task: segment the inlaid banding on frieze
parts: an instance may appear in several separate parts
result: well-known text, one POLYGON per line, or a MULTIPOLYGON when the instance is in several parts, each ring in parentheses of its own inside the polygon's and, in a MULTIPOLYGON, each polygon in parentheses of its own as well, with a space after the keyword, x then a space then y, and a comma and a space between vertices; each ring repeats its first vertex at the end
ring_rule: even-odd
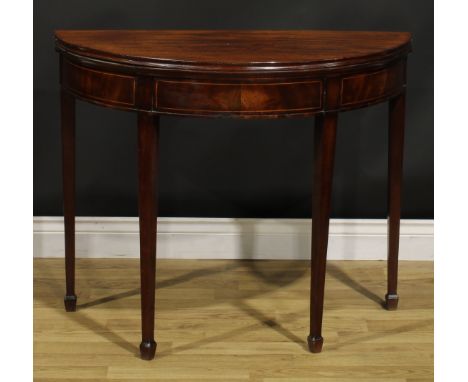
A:
POLYGON ((392 67, 371 73, 361 74, 351 76, 342 78, 341 87, 341 93, 340 102, 341 106, 347 106, 370 102, 380 99, 399 92, 405 84, 405 65, 400 62, 392 67))
POLYGON ((135 95, 136 81, 135 77, 108 72, 94 70, 86 67, 80 66, 66 60, 63 60, 62 73, 61 77, 63 86, 80 96, 93 100, 113 104, 131 106, 135 106, 135 95))
POLYGON ((190 113, 210 113, 271 113, 275 112, 282 113, 308 111, 320 109, 322 104, 322 81, 314 81, 271 83, 236 84, 195 82, 183 81, 159 81, 155 89, 156 93, 155 108, 162 111, 174 111, 190 113))

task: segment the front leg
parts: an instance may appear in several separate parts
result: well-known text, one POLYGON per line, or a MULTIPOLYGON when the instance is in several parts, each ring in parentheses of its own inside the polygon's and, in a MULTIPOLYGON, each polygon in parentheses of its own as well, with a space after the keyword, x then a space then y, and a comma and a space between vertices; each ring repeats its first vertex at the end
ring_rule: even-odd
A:
POLYGON ((157 344, 154 339, 155 282, 156 264, 157 211, 157 171, 159 124, 159 116, 148 113, 140 112, 138 116, 138 143, 139 205, 140 245, 141 300, 142 340, 140 347, 141 359, 150 360, 154 358, 157 344))
POLYGON ((313 192, 311 268, 310 313, 310 333, 307 339, 310 351, 315 353, 321 352, 323 343, 322 330, 322 325, 327 248, 328 242, 329 220, 334 161, 337 121, 337 113, 316 116, 316 120, 314 144, 314 183, 313 192))

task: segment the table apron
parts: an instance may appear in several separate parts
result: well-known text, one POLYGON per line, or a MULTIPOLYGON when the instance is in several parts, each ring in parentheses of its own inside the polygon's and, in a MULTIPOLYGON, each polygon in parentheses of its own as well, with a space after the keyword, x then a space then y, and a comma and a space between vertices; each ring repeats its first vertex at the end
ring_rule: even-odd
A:
POLYGON ((304 78, 246 79, 215 79, 211 81, 195 79, 170 79, 153 76, 127 73, 99 69, 71 61, 61 55, 61 71, 60 78, 62 87, 81 99, 104 106, 120 109, 190 116, 257 118, 289 116, 304 116, 327 112, 353 109, 388 100, 401 92, 406 87, 406 57, 393 62, 383 68, 352 73, 316 76, 310 75, 304 78))

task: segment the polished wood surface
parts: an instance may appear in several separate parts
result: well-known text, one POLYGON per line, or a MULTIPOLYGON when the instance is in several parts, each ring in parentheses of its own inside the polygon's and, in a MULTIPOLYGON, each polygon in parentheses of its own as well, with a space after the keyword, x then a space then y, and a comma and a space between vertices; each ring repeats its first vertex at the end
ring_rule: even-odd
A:
POLYGON ((35 259, 34 264, 34 376, 36 382, 66 381, 140 381, 185 382, 189 381, 318 382, 426 382, 433 381, 433 262, 404 262, 400 274, 400 310, 389 312, 380 308, 385 290, 385 261, 329 261, 326 276, 326 295, 323 331, 327 346, 320 355, 310 356, 303 335, 308 331, 309 287, 309 265, 307 261, 158 260, 156 327, 158 334, 157 362, 147 362, 138 359, 138 343, 140 336, 139 264, 137 259, 77 259, 77 291, 80 296, 77 313, 68 314, 62 310, 61 292, 65 284, 62 261, 58 259, 35 259))
POLYGON ((74 101, 79 99, 108 107, 138 112, 140 237, 142 332, 141 355, 144 360, 153 358, 156 347, 154 336, 154 294, 157 204, 157 154, 159 115, 247 118, 267 118, 316 116, 313 207, 313 223, 311 259, 310 331, 308 340, 311 352, 320 352, 323 344, 322 328, 328 231, 338 113, 387 101, 390 105, 389 130, 389 188, 388 287, 385 306, 390 310, 397 308, 398 241, 401 199, 402 159, 405 115, 406 61, 411 48, 411 35, 403 32, 298 31, 122 31, 88 30, 84 31, 56 31, 56 48, 60 55, 60 80, 62 92, 62 135, 64 178, 64 200, 67 288, 65 302, 67 310, 73 311, 76 304, 74 288, 74 101))
POLYGON ((319 115, 316 119, 314 143, 314 172, 313 176, 314 182, 312 205, 312 230, 311 263, 310 306, 310 331, 307 339, 310 351, 314 353, 321 352, 323 344, 322 329, 322 324, 325 284, 326 261, 327 254, 330 208, 334 161, 334 155, 336 143, 337 121, 337 114, 319 115))
POLYGON ((206 31, 184 30, 57 30, 56 35, 60 49, 83 56, 118 62, 163 69, 194 68, 216 71, 230 70, 247 71, 258 69, 281 70, 333 69, 337 67, 361 64, 368 65, 374 60, 399 57, 409 51, 411 34, 404 32, 351 31, 285 30, 281 31, 255 30, 210 30, 206 31))
POLYGON ((392 310, 397 309, 398 301, 397 287, 398 271, 398 260, 401 206, 401 186, 403 166, 403 147, 405 124, 405 101, 406 95, 403 93, 396 98, 391 100, 389 104, 389 135, 388 176, 388 260, 388 283, 386 299, 386 303, 387 309, 392 310))
POLYGON ((406 56, 411 48, 411 37, 409 33, 390 32, 313 31, 73 31, 56 31, 56 48, 62 55, 61 85, 80 98, 102 105, 121 109, 156 112, 162 114, 251 118, 312 115, 323 112, 357 108, 380 102, 400 93, 405 87, 406 56), (139 102, 135 94, 144 88, 153 101, 149 104, 139 102), (141 82, 141 76, 151 76, 152 83, 141 82))
POLYGON ((157 344, 154 339, 155 282, 156 270, 156 246, 157 224, 157 188, 159 129, 159 116, 150 114, 140 113, 138 117, 138 157, 139 191, 138 195, 139 207, 140 251, 141 296, 142 338, 140 349, 142 358, 148 360, 154 358, 157 344))
POLYGON ((63 202, 65 237, 65 251, 66 293, 64 299, 65 309, 70 312, 76 311, 77 297, 75 293, 75 100, 73 96, 63 90, 61 92, 61 132, 62 144, 63 202))
POLYGON ((135 106, 136 80, 133 76, 117 75, 113 73, 109 73, 101 72, 69 63, 62 66, 62 79, 64 84, 79 95, 90 98, 97 101, 101 101, 118 106, 135 106))
POLYGON ((179 112, 183 113, 188 111, 199 114, 214 112, 222 114, 231 114, 256 115, 289 112, 304 112, 321 109, 322 95, 322 81, 311 81, 276 83, 272 84, 266 83, 251 84, 211 83, 182 81, 158 81, 155 90, 156 94, 154 107, 161 112, 175 113, 179 112))
POLYGON ((397 93, 402 90, 400 85, 405 83, 405 70, 406 68, 404 60, 390 67, 376 72, 361 74, 346 76, 342 78, 340 101, 339 105, 342 107, 347 106, 351 106, 365 102, 371 102, 397 93))

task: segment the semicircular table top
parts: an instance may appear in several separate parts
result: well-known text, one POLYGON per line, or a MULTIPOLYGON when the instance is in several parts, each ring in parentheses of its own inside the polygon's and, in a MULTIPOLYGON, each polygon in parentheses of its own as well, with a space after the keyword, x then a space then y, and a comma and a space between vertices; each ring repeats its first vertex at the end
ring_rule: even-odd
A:
POLYGON ((288 30, 277 31, 255 30, 60 30, 55 32, 56 46, 61 55, 61 86, 82 99, 102 105, 117 108, 168 114, 203 116, 236 116, 245 118, 312 115, 317 113, 356 108, 383 101, 400 93, 406 82, 406 58, 411 48, 411 34, 404 32, 387 32, 288 30))
POLYGON ((388 60, 407 53, 410 49, 411 34, 404 32, 350 31, 287 30, 165 30, 59 30, 55 32, 58 50, 81 56, 119 63, 127 63, 156 68, 173 68, 192 67, 201 70, 213 70, 221 65, 231 71, 249 71, 257 69, 302 70, 333 68, 339 66, 366 64, 383 59, 388 60))

